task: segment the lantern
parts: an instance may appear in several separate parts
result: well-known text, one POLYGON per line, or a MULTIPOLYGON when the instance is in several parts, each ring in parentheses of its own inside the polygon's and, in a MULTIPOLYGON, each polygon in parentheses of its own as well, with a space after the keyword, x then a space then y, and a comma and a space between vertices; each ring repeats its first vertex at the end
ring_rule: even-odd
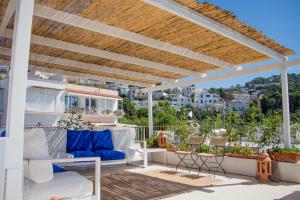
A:
POLYGON ((161 147, 166 147, 167 145, 167 135, 163 132, 161 132, 158 137, 158 146, 161 147))
POLYGON ((257 174, 259 177, 259 181, 262 182, 269 182, 269 176, 272 175, 272 162, 268 154, 266 153, 264 153, 260 155, 257 160, 257 174))

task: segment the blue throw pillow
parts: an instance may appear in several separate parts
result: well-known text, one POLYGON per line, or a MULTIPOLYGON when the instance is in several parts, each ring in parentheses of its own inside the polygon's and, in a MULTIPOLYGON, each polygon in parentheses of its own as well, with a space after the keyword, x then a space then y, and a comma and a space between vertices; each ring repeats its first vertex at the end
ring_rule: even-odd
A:
POLYGON ((6 130, 5 130, 1 132, 0 137, 6 137, 6 130))
POLYGON ((79 130, 81 131, 73 130, 68 130, 67 133, 67 152, 76 151, 80 150, 83 151, 88 151, 92 150, 92 142, 90 132, 89 130, 79 130))
POLYGON ((94 152, 96 150, 113 150, 112 134, 110 130, 106 129, 108 130, 98 131, 91 131, 91 135, 94 152))
POLYGON ((53 164, 53 173, 58 173, 65 172, 65 169, 64 168, 59 166, 60 165, 53 164))

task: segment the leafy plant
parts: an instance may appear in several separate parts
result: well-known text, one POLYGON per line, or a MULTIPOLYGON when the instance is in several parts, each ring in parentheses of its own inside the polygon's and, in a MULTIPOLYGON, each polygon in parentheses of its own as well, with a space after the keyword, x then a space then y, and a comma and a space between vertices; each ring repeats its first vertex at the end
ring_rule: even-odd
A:
POLYGON ((263 147, 268 146, 273 143, 273 142, 277 137, 278 139, 279 134, 277 130, 278 126, 282 121, 281 119, 281 115, 277 112, 276 112, 273 117, 268 117, 263 119, 263 123, 262 130, 263 133, 260 139, 259 140, 259 147, 263 147))
POLYGON ((149 148, 157 148, 158 146, 157 138, 156 134, 152 134, 151 137, 146 140, 147 146, 149 148))
POLYGON ((66 119, 60 120, 57 123, 59 129, 63 129, 76 130, 81 130, 83 128, 82 121, 82 116, 79 114, 72 111, 68 117, 66 119))
POLYGON ((300 153, 300 149, 296 147, 286 148, 273 147, 271 150, 272 154, 273 152, 288 153, 300 153))
POLYGON ((197 151, 197 152, 204 153, 213 153, 214 152, 213 149, 211 149, 209 145, 205 144, 202 144, 198 146, 197 151))
POLYGON ((237 146, 234 147, 228 150, 230 151, 227 152, 235 154, 248 155, 253 155, 254 153, 253 149, 245 147, 237 146))

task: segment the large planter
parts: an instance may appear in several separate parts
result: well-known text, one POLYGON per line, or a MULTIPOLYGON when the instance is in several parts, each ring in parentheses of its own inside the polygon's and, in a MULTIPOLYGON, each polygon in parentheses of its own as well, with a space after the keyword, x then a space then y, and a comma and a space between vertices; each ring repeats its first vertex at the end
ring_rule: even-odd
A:
POLYGON ((295 163, 299 161, 300 159, 300 153, 285 153, 279 152, 275 152, 273 154, 274 156, 274 160, 284 162, 290 162, 295 163))
POLYGON ((238 158, 253 159, 257 159, 258 157, 258 155, 256 154, 250 155, 236 154, 232 153, 229 153, 225 154, 226 156, 238 158))

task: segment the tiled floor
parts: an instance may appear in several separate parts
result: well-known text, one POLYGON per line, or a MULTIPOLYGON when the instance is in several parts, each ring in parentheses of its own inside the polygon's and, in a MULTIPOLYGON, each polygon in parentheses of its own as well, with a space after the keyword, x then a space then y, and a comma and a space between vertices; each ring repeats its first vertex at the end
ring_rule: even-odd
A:
MULTIPOLYGON (((300 184, 296 184, 284 182, 265 184, 258 183, 254 178, 230 174, 226 177, 217 174, 216 178, 222 180, 222 182, 214 186, 205 187, 197 189, 193 191, 176 195, 168 198, 164 198, 164 200, 300 200, 300 184)), ((123 170, 131 172, 141 173, 145 172, 149 170, 175 170, 174 167, 170 166, 165 167, 160 165, 152 164, 147 169, 130 166, 108 166, 102 168, 102 175, 105 175, 119 172, 123 170)), ((209 174, 201 173, 202 176, 209 176, 209 174)), ((183 169, 182 172, 186 172, 183 169)), ((300 173, 299 171, 294 173, 300 173)))

